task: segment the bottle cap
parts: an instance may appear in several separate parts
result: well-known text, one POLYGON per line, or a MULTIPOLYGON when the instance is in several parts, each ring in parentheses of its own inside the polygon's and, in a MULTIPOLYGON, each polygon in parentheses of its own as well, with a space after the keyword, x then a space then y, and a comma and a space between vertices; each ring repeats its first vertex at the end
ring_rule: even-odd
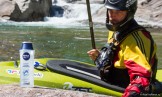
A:
POLYGON ((22 42, 21 48, 19 49, 24 49, 33 50, 33 47, 32 42, 22 42))

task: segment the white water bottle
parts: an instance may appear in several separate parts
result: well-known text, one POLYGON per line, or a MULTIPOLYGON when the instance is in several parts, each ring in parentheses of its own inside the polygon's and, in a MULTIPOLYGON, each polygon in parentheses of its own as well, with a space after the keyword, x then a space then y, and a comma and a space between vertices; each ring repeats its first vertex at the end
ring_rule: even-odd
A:
POLYGON ((20 87, 34 87, 34 57, 35 51, 33 49, 32 43, 30 42, 23 42, 20 50, 20 87))

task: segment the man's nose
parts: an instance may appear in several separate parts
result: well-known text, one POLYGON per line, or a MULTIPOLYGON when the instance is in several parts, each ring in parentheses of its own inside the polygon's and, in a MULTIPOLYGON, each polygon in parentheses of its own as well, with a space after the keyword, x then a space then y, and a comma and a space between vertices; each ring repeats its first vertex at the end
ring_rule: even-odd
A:
POLYGON ((116 17, 116 12, 112 11, 110 11, 109 15, 111 19, 112 17, 112 19, 116 17))

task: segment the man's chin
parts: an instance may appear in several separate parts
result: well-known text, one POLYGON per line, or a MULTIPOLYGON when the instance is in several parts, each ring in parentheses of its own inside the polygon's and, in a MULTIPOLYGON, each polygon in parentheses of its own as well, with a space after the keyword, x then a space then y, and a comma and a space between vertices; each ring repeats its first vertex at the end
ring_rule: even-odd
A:
POLYGON ((111 25, 117 25, 119 23, 114 22, 110 22, 111 25))

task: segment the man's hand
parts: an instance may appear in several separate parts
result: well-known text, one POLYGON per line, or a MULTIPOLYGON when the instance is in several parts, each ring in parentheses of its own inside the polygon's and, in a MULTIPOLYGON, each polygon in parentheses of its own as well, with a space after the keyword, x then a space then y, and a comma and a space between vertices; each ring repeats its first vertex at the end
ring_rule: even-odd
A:
POLYGON ((99 54, 100 53, 99 50, 95 49, 93 49, 87 52, 87 53, 91 59, 95 61, 99 54))

